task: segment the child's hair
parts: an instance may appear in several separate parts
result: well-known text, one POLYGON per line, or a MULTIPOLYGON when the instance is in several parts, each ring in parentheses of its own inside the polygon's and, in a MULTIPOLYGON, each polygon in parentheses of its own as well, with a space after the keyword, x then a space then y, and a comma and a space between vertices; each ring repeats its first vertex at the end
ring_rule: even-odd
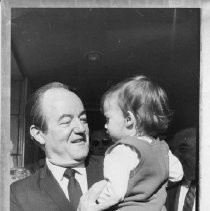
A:
POLYGON ((109 89, 103 96, 101 102, 101 108, 103 112, 103 107, 106 100, 110 98, 114 95, 116 97, 118 105, 123 113, 124 117, 128 117, 128 111, 133 113, 137 121, 137 132, 142 135, 156 136, 158 134, 163 132, 167 129, 170 117, 171 117, 171 113, 168 106, 168 99, 166 94, 164 90, 157 84, 153 82, 145 76, 141 75, 139 76, 133 77, 126 80, 117 84, 109 89))

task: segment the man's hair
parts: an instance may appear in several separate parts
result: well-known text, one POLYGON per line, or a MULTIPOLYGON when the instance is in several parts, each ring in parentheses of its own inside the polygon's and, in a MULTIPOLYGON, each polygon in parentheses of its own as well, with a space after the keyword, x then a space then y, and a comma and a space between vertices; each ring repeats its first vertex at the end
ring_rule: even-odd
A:
POLYGON ((46 132, 47 130, 48 129, 46 120, 41 107, 42 107, 41 104, 42 99, 45 92, 52 89, 57 89, 61 88, 64 89, 69 90, 69 87, 66 85, 59 82, 52 82, 50 83, 45 85, 41 87, 32 94, 29 99, 26 105, 26 120, 29 124, 30 125, 34 125, 41 130, 41 131, 46 132))
POLYGON ((169 109, 168 104, 168 99, 165 91, 157 84, 153 82, 145 76, 141 75, 139 76, 133 77, 126 80, 117 84, 109 89, 103 96, 101 102, 101 108, 103 112, 103 107, 106 100, 111 98, 112 96, 116 97, 118 105, 123 113, 124 117, 128 117, 128 111, 131 111, 134 115, 137 121, 137 132, 143 135, 155 136, 160 133, 164 132, 167 128, 172 113, 169 109))

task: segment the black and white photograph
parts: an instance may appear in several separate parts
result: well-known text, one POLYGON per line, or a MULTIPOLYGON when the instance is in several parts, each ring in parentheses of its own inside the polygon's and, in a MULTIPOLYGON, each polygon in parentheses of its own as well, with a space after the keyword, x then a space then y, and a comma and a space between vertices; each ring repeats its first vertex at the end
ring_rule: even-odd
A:
POLYGON ((204 8, 201 4, 176 3, 171 1, 149 5, 148 1, 142 4, 116 1, 70 1, 19 1, 3 1, 1 5, 2 40, 1 55, 1 173, 1 210, 20 211, 37 210, 54 211, 118 211, 205 211, 209 205, 206 194, 209 172, 206 154, 210 151, 208 123, 210 91, 207 70, 209 66, 209 27, 210 19, 208 7, 204 8))

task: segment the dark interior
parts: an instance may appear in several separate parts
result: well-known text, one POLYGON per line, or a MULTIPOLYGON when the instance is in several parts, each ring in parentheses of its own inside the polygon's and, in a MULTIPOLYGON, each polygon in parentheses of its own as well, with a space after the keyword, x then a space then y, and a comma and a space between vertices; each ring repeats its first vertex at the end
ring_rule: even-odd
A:
POLYGON ((28 94, 44 84, 53 81, 59 81, 68 84, 73 90, 77 92, 83 101, 87 110, 90 130, 103 128, 104 120, 99 108, 101 96, 111 85, 131 76, 143 74, 158 82, 167 92, 171 108, 174 112, 174 116, 166 135, 168 137, 172 136, 175 132, 183 128, 198 126, 199 112, 200 40, 200 10, 195 8, 191 9, 162 8, 156 9, 134 8, 40 8, 13 8, 11 20, 11 43, 12 53, 14 57, 11 61, 13 80, 18 79, 19 74, 16 70, 17 66, 22 76, 28 78, 30 88, 28 94))

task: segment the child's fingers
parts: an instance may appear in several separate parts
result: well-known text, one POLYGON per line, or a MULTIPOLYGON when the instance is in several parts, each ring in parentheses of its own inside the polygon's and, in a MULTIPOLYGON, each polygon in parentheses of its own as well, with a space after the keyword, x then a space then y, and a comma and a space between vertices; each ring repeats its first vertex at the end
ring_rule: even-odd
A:
POLYGON ((95 205, 96 210, 95 208, 94 211, 100 211, 105 210, 116 204, 116 201, 114 200, 111 199, 113 198, 109 198, 109 200, 104 201, 101 203, 95 205))
POLYGON ((104 203, 102 202, 106 201, 110 199, 110 195, 109 195, 107 191, 107 193, 103 191, 99 196, 99 198, 97 200, 98 203, 104 203))
POLYGON ((106 181, 104 180, 99 182, 98 182, 93 185, 88 191, 87 193, 83 194, 84 195, 80 198, 80 202, 78 206, 77 211, 99 211, 103 210, 101 208, 97 208, 96 200, 97 200, 100 194, 104 188, 106 184, 106 181))
POLYGON ((103 181, 100 181, 96 183, 90 188, 86 194, 87 194, 87 196, 90 201, 96 201, 98 198, 100 194, 103 190, 107 182, 106 180, 101 180, 103 181))

